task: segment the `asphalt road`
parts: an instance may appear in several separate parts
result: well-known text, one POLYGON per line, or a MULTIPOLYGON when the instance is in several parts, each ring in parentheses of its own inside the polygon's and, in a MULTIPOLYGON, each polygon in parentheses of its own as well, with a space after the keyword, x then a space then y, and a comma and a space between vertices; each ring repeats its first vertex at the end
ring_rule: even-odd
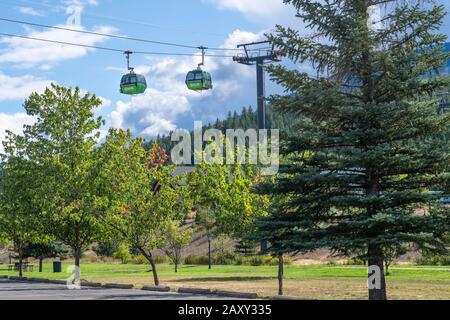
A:
POLYGON ((80 290, 68 290, 65 285, 50 284, 42 283, 32 283, 13 281, 6 279, 0 279, 0 300, 227 300, 225 299, 210 295, 196 295, 172 293, 164 293, 139 290, 108 289, 106 288, 83 288, 80 290))

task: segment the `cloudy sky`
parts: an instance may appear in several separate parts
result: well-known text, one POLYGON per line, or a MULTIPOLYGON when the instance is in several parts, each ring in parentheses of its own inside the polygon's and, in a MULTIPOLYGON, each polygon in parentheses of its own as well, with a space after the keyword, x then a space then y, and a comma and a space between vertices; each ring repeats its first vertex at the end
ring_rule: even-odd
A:
MULTIPOLYGON (((95 93, 104 100, 103 107, 98 111, 106 120, 108 126, 132 129, 134 134, 148 138, 179 128, 191 129, 195 120, 200 120, 206 123, 225 116, 229 112, 255 103, 255 68, 235 64, 231 58, 217 57, 207 58, 205 68, 213 74, 215 89, 201 94, 188 91, 184 84, 185 74, 200 62, 198 57, 136 55, 131 58, 137 72, 146 75, 149 88, 144 95, 133 97, 124 96, 119 94, 119 83, 121 76, 126 70, 126 61, 121 53, 74 47, 0 36, 0 141, 3 137, 5 129, 19 132, 23 125, 32 121, 23 113, 22 102, 32 91, 40 92, 51 82, 67 86, 79 86, 82 90, 95 93)), ((288 24, 302 30, 302 24, 295 18, 293 9, 284 5, 281 0, 142 0, 134 1, 100 0, 0 0, 0 17, 56 26, 74 28, 73 24, 78 22, 76 12, 80 10, 81 26, 77 27, 82 30, 198 46, 202 45, 213 48, 235 48, 237 44, 259 40, 277 24, 288 24)), ((0 32, 95 46, 104 46, 126 50, 197 54, 196 50, 120 40, 105 37, 23 25, 0 21, 0 32)), ((234 55, 236 51, 210 51, 209 54, 234 55)), ((267 83, 268 94, 281 90, 273 84, 267 83)), ((450 22, 448 18, 443 30, 450 35, 450 22)))

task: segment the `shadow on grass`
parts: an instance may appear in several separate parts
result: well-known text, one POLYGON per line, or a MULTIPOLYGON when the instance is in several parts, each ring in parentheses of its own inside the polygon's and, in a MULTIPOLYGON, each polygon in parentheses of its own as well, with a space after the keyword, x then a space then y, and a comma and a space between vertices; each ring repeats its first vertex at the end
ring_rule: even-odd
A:
POLYGON ((233 282, 256 281, 271 280, 278 279, 275 277, 264 277, 260 276, 262 277, 204 277, 188 278, 173 280, 173 282, 233 282))

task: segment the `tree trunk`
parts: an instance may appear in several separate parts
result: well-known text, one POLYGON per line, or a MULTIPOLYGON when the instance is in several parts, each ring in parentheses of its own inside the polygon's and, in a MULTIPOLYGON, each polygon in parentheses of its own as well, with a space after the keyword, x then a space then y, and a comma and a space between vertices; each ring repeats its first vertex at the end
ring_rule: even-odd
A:
POLYGON ((159 286, 159 279, 157 274, 156 265, 155 263, 151 252, 146 252, 145 250, 141 249, 140 250, 140 251, 148 261, 149 262, 152 269, 152 270, 154 281, 155 286, 159 286))
POLYGON ((39 273, 42 273, 43 271, 43 257, 39 257, 39 273))
POLYGON ((80 248, 76 248, 74 251, 75 255, 75 266, 79 268, 80 266, 81 253, 81 249, 80 248))
POLYGON ((23 254, 21 249, 18 250, 19 258, 18 256, 19 260, 19 277, 23 277, 23 254))
POLYGON ((210 270, 212 269, 212 265, 211 248, 211 240, 209 235, 208 237, 208 269, 210 270))
POLYGON ((376 267, 381 272, 374 274, 369 274, 369 300, 387 300, 386 287, 385 275, 384 270, 384 260, 382 251, 379 245, 369 245, 368 249, 369 263, 369 267, 376 267), (376 286, 371 286, 371 284, 374 285, 376 284, 376 286))
POLYGON ((178 262, 175 262, 175 273, 179 272, 178 271, 178 262))
POLYGON ((284 275, 284 263, 283 254, 279 254, 278 259, 278 293, 281 297, 284 293, 283 283, 284 275))

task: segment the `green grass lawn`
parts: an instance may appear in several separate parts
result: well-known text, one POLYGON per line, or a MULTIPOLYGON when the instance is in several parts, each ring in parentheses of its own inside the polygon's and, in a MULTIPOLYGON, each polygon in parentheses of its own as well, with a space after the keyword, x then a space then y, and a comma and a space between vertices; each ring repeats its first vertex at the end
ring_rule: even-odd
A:
MULTIPOLYGON (((181 266, 176 274, 172 265, 158 265, 157 269, 162 283, 174 287, 203 287, 215 289, 250 291, 255 291, 264 295, 275 295, 277 291, 277 266, 213 266, 213 270, 208 270, 207 266, 181 266)), ((326 299, 365 299, 367 295, 366 290, 366 269, 362 267, 330 266, 299 266, 291 265, 285 267, 285 280, 286 293, 307 298, 326 299)), ((450 267, 428 267, 437 270, 429 270, 425 267, 407 266, 393 266, 391 270, 391 274, 387 277, 388 289, 391 298, 398 299, 450 299, 450 267)), ((98 282, 132 283, 136 285, 152 284, 152 275, 147 265, 97 264, 83 264, 81 268, 83 279, 98 282)), ((52 273, 52 264, 44 264, 44 272, 27 272, 23 276, 57 279, 65 279, 70 275, 65 272, 70 263, 63 263, 63 273, 57 274, 52 273)), ((0 275, 17 275, 17 272, 0 271, 0 275)))

